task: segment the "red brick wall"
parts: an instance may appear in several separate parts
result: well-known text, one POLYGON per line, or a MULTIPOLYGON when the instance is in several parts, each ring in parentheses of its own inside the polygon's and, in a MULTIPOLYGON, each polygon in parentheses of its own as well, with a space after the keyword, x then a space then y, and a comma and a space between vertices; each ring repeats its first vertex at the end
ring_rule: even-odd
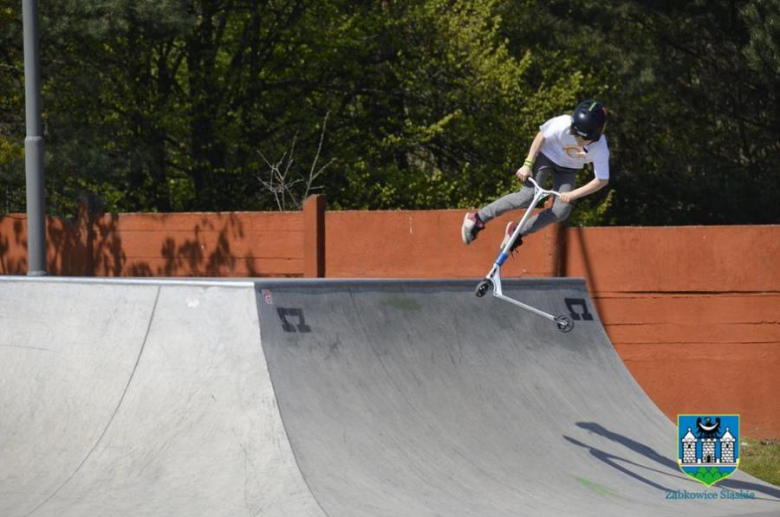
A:
MULTIPOLYGON (((77 275, 119 277, 123 276, 228 277, 301 277, 303 270, 303 215, 299 212, 265 213, 223 213, 137 214, 103 215, 91 221, 82 221, 72 224, 51 218, 47 220, 48 274, 71 276, 77 275)), ((0 274, 25 274, 27 270, 26 243, 26 217, 19 215, 0 217, 0 274)))
POLYGON ((660 408, 672 419, 678 413, 741 412, 743 432, 749 436, 780 436, 780 311, 780 226, 625 228, 570 229, 567 233, 567 274, 585 277, 612 342, 634 376, 660 408))
POLYGON ((201 276, 213 277, 228 276, 275 277, 300 276, 303 265, 303 229, 301 213, 193 213, 189 214, 130 214, 118 216, 103 216, 95 222, 97 229, 95 241, 91 246, 96 276, 201 276))

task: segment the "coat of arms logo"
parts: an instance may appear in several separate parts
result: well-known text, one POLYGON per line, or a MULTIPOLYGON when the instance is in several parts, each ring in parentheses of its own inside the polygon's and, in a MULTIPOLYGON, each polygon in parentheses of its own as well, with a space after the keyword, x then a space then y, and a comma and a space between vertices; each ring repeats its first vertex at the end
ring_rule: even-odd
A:
POLYGON ((739 415, 678 415, 678 464, 684 473, 708 486, 712 485, 728 477, 737 470, 739 463, 739 415))

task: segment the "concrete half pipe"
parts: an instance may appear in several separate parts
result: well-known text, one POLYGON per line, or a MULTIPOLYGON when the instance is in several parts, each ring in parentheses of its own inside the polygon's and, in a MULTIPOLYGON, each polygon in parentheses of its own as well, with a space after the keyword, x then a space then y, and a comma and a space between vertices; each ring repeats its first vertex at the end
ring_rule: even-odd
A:
POLYGON ((581 280, 505 280, 505 293, 551 313, 575 315, 574 331, 562 334, 551 322, 495 299, 473 297, 474 281, 281 281, 223 282, 4 278, 0 279, 0 516, 231 516, 500 517, 519 516, 780 515, 780 490, 739 472, 710 489, 684 476, 676 466, 676 429, 635 383, 609 342, 581 280))

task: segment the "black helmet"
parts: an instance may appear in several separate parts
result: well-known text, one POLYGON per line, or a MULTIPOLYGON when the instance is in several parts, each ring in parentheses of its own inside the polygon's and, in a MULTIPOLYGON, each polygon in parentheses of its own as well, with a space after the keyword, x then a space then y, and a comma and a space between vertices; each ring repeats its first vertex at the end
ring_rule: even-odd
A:
POLYGON ((595 100, 586 100, 578 105, 574 111, 572 117, 571 133, 580 136, 586 140, 597 141, 605 130, 607 119, 607 110, 601 103, 595 100))

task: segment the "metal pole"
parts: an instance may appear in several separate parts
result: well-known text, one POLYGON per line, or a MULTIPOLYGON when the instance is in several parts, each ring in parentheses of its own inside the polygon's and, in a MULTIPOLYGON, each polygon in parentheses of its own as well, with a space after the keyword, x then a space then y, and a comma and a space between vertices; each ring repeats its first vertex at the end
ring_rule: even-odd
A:
POLYGON ((28 276, 46 276, 45 199, 44 195, 43 146, 40 85, 38 11, 37 0, 22 0, 24 43, 26 124, 25 153, 28 237, 28 276))

